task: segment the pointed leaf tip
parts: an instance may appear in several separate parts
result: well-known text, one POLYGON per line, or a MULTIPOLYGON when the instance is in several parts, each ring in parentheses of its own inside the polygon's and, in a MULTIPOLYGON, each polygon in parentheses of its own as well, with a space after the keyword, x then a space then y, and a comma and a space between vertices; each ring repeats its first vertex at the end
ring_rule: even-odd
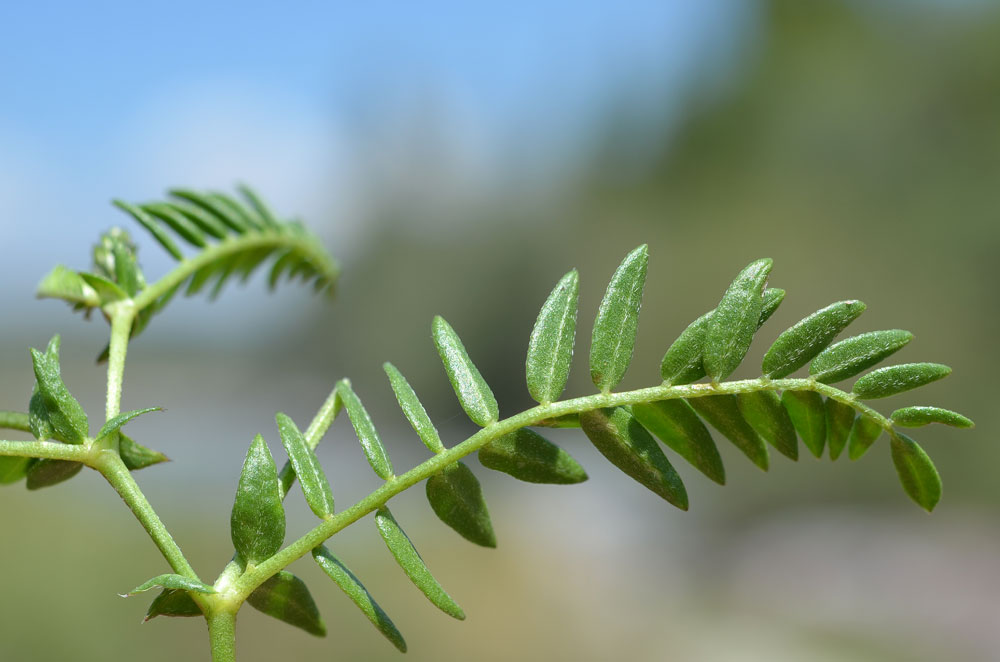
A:
POLYGON ((565 275, 554 288, 544 303, 531 333, 526 361, 526 379, 529 392, 537 402, 546 403, 557 400, 565 388, 570 369, 574 347, 578 304, 579 278, 575 269, 565 275))
POLYGON ((781 401, 789 416, 796 430, 806 446, 816 458, 821 457, 825 447, 827 435, 826 424, 826 409, 822 396, 813 391, 789 391, 782 392, 781 401))
POLYGON ((763 291, 773 264, 771 258, 763 258, 753 262, 742 270, 732 282, 710 319, 705 333, 704 366, 706 373, 713 382, 721 381, 730 375, 742 362, 758 329, 763 309, 763 291))
POLYGON ((251 593, 247 600, 250 605, 261 612, 301 629, 317 637, 325 637, 326 629, 314 600, 304 582, 292 573, 282 570, 267 580, 251 593))
POLYGON ((635 249, 626 256, 613 275, 599 309, 593 331, 590 358, 591 381, 603 392, 608 392, 621 382, 631 362, 636 338, 637 326, 648 263, 648 246, 644 244, 635 249))
POLYGON ((253 441, 245 459, 231 516, 231 536, 235 549, 248 563, 256 565, 270 557, 280 549, 285 536, 285 517, 276 467, 272 456, 262 436, 258 434, 253 441))
POLYGON ((587 480, 587 475, 583 468, 567 452, 530 429, 523 428, 499 438, 482 447, 478 453, 479 460, 485 467, 506 473, 520 480, 535 483, 558 484, 574 484, 587 480))

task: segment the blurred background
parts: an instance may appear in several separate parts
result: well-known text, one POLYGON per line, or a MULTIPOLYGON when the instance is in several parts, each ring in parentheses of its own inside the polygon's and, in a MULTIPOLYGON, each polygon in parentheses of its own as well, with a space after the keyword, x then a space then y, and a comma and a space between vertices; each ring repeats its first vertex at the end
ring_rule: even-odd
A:
MULTIPOLYGON (((408 638, 410 660, 1000 660, 1000 540, 996 395, 1000 223, 1000 6, 987 0, 815 0, 485 3, 201 3, 181 2, 7 3, 0 10, 0 225, 3 231, 0 408, 25 409, 33 381, 27 349, 63 333, 63 377, 91 414, 102 411, 104 371, 93 361, 107 339, 103 320, 84 321, 57 302, 33 300, 34 285, 55 263, 87 269, 90 246, 102 230, 119 223, 134 231, 149 280, 171 266, 159 247, 107 203, 111 197, 150 201, 170 187, 221 188, 251 182, 284 214, 306 218, 345 268, 334 303, 291 285, 269 295, 260 276, 209 305, 203 298, 179 300, 130 346, 123 408, 167 407, 130 425, 130 435, 173 459, 136 476, 203 578, 213 578, 230 556, 229 511, 245 448, 259 431, 282 458, 272 414, 281 409, 305 426, 338 378, 348 375, 372 414, 398 467, 412 467, 427 455, 396 407, 380 364, 390 359, 409 377, 449 444, 473 432, 450 391, 428 333, 434 313, 450 320, 509 415, 530 405, 521 365, 536 312, 557 278, 574 266, 581 270, 580 340, 568 394, 590 393, 586 350, 594 312, 613 269, 630 248, 648 242, 651 261, 635 357, 623 389, 656 383, 661 354, 690 321, 715 305, 734 273, 755 257, 774 257, 771 284, 789 292, 738 375, 749 376, 779 330, 833 300, 860 297, 869 307, 852 331, 905 327, 917 335, 899 359, 941 361, 956 369, 950 380, 876 404, 883 413, 908 403, 956 408, 979 423, 972 433, 930 427, 913 431, 943 473, 944 499, 931 517, 909 501, 898 486, 885 437, 860 461, 773 458, 767 475, 720 438, 729 481, 723 489, 677 461, 692 498, 691 512, 682 514, 610 467, 577 430, 551 435, 585 465, 592 480, 572 487, 530 486, 472 464, 483 483, 499 540, 498 550, 474 549, 433 517, 419 488, 392 501, 394 512, 468 619, 458 624, 432 608, 397 569, 370 522, 359 522, 332 542, 408 638)), ((8 660, 207 660, 203 621, 162 618, 140 626, 148 599, 116 596, 168 567, 111 490, 93 472, 30 495, 20 485, 0 489, 0 640, 8 660)), ((331 633, 323 641, 248 609, 240 613, 240 659, 398 660, 396 652, 316 568, 303 561, 291 569, 308 580, 331 633)), ((318 452, 343 507, 376 486, 347 421, 337 420, 318 452)), ((313 525, 297 489, 289 497, 289 537, 313 525)))

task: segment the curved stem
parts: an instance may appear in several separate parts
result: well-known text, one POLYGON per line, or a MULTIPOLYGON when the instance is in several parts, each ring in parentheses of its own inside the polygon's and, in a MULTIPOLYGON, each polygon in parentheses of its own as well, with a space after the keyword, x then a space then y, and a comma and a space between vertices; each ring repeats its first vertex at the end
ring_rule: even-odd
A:
POLYGON ((220 610, 211 613, 207 618, 211 648, 212 662, 235 662, 235 614, 225 610, 220 610))
POLYGON ((681 398, 690 398, 766 390, 812 390, 844 403, 869 416, 887 431, 892 432, 892 422, 848 393, 811 379, 779 379, 758 378, 754 379, 712 384, 664 385, 620 393, 603 393, 537 406, 483 428, 461 443, 429 459, 404 474, 392 478, 357 503, 321 523, 310 531, 240 577, 233 588, 238 600, 243 600, 263 582, 338 532, 386 503, 389 499, 433 475, 499 437, 524 427, 536 425, 547 419, 603 408, 681 398))

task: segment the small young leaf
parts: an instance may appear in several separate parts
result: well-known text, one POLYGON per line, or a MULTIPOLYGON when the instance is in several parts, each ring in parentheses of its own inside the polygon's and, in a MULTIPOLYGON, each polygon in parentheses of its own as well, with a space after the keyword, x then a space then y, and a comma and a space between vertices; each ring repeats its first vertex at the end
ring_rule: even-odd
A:
POLYGON ((36 297, 41 298, 57 298, 71 303, 90 308, 100 305, 100 299, 96 291, 86 283, 78 273, 58 264, 52 271, 43 278, 36 291, 36 297))
POLYGON ((159 452, 145 447, 139 444, 123 433, 120 433, 119 454, 127 468, 131 471, 142 469, 169 460, 165 455, 159 452))
POLYGON ((251 593, 247 600, 250 605, 261 612, 301 629, 315 636, 322 637, 326 636, 326 629, 314 600, 304 582, 292 573, 282 569, 267 580, 251 593))
POLYGON ((497 421, 499 417, 498 405, 493 393, 469 357, 460 339, 450 325, 441 316, 435 316, 432 327, 434 341, 453 388, 462 406, 472 421, 484 428, 497 421))
POLYGON ((9 457, 0 457, 0 484, 11 484, 16 482, 25 477, 31 458, 23 457, 9 457))
POLYGON ((922 406, 912 406, 895 410, 891 415, 892 421, 897 425, 908 427, 918 427, 932 423, 940 423, 960 428, 970 428, 974 427, 973 421, 958 413, 943 408, 922 406))
POLYGON ((190 617, 203 615, 201 609, 186 590, 166 588, 153 601, 148 608, 144 621, 148 621, 158 616, 179 617, 190 617))
POLYGON ((798 460, 798 440, 793 423, 776 392, 768 390, 737 394, 737 404, 740 412, 753 429, 777 450, 790 459, 798 460))
POLYGON ((763 307, 763 291, 772 266, 772 259, 764 258, 755 261, 742 270, 730 285, 711 317, 705 332, 704 367, 707 374, 714 383, 728 376, 740 365, 748 350, 759 324, 763 307))
POLYGON ((674 399, 642 404, 632 405, 632 413, 642 426, 712 480, 721 485, 725 483, 725 472, 721 457, 709 431, 688 402, 680 399, 674 399))
POLYGON ((31 354, 39 393, 47 414, 47 419, 55 436, 64 442, 78 444, 86 440, 88 432, 88 419, 81 405, 69 392, 61 378, 58 353, 59 337, 54 336, 45 354, 31 348, 31 354))
POLYGON ((812 391, 784 391, 781 397, 782 404, 787 411, 796 430, 806 446, 816 458, 821 457, 825 446, 827 434, 826 427, 826 411, 822 396, 812 391))
POLYGON ((709 311, 690 324, 685 329, 668 349, 661 362, 661 375, 665 383, 672 385, 687 384, 698 380, 705 376, 705 370, 703 364, 703 353, 705 333, 713 311, 709 311))
POLYGON ((942 488, 940 477, 932 461, 918 444, 906 435, 900 434, 893 434, 891 441, 891 450, 892 458, 900 480, 906 492, 911 498, 928 512, 932 511, 940 499, 942 488))
POLYGON ((383 366, 399 404, 410 424, 428 449, 435 454, 442 453, 445 449, 436 429, 414 391, 405 378, 391 363, 385 362, 383 366))
POLYGON ((578 272, 574 270, 566 274, 558 283, 544 303, 531 333, 526 362, 527 389, 536 401, 544 404, 557 400, 565 388, 570 369, 574 346, 578 301, 578 272))
POLYGON ((764 357, 762 366, 763 373, 770 378, 779 378, 787 376, 806 364, 830 344, 835 337, 865 310, 865 304, 856 300, 848 300, 834 303, 808 316, 795 324, 779 335, 764 357))
POLYGON ((324 546, 320 546, 312 550, 312 557, 320 567, 344 592, 351 599, 378 630, 401 652, 406 652, 407 646, 400 632, 360 581, 346 565, 324 546))
POLYGON ((478 453, 479 460, 485 467, 506 473, 520 480, 535 483, 560 484, 573 484, 587 480, 587 473, 566 451, 529 429, 523 428, 499 438, 482 447, 478 453))
POLYGON ((426 485, 426 495, 435 513, 442 521, 468 540, 479 545, 492 548, 496 547, 496 539, 479 482, 469 468, 461 462, 456 462, 428 479, 426 485))
POLYGON ((849 456, 851 460, 858 460, 878 438, 882 434, 883 429, 876 420, 863 414, 856 418, 849 434, 848 445, 849 456))
POLYGON ((183 253, 174 242, 168 233, 157 220, 153 218, 144 210, 124 201, 115 199, 113 204, 128 213, 148 231, 149 231, 161 246, 177 260, 182 260, 184 257, 183 253))
POLYGON ((164 574, 153 578, 136 587, 122 597, 130 597, 153 588, 158 587, 168 589, 176 589, 188 591, 193 591, 204 594, 211 594, 216 592, 213 587, 196 580, 177 574, 164 574))
POLYGON ((768 288, 764 290, 762 298, 762 309, 758 324, 758 330, 767 321, 780 305, 786 294, 785 290, 778 288, 768 288))
POLYGON ((376 513, 375 519, 378 530, 388 548, 399 565, 417 588, 436 606, 447 614, 459 620, 465 620, 465 615, 462 609, 444 590, 430 572, 406 534, 396 521, 387 507, 383 506, 376 513))
POLYGON ((251 444, 244 463, 231 516, 231 536, 235 549, 247 563, 255 565, 275 554, 281 547, 285 533, 285 517, 275 463, 264 439, 258 434, 251 444))
POLYGON ((338 393, 351 421, 367 459, 374 472, 383 480, 387 480, 393 476, 393 466, 370 417, 357 395, 353 392, 349 380, 341 380, 337 385, 338 393))
POLYGON ((85 272, 79 272, 80 277, 96 292, 100 300, 100 305, 104 305, 110 303, 123 300, 128 298, 128 293, 118 285, 112 281, 96 274, 85 272))
POLYGON ((670 503, 682 510, 688 510, 688 496, 682 481, 657 443, 650 434, 624 406, 610 409, 601 409, 584 412, 580 415, 581 427, 589 439, 606 458, 626 474, 670 503))
POLYGON ((912 363, 886 367, 875 370, 863 376, 856 381, 853 388, 853 393, 863 399, 872 399, 886 397, 922 386, 950 375, 951 368, 945 365, 933 363, 912 363))
POLYGON ((290 461, 300 482, 307 504, 317 517, 324 519, 334 514, 334 500, 328 480, 315 454, 291 418, 282 413, 277 413, 276 420, 280 437, 290 461))
POLYGON ((162 411, 162 407, 152 407, 139 410, 135 410, 123 413, 116 416, 104 424, 94 439, 101 439, 116 431, 126 423, 135 418, 144 414, 156 411, 162 411))
POLYGON ((827 398, 825 404, 827 440, 831 460, 836 460, 846 446, 855 418, 855 411, 852 407, 831 398, 827 398))
POLYGON ((723 394, 688 399, 694 410, 711 425, 728 439, 762 470, 768 471, 769 457, 765 440, 752 428, 740 412, 736 396, 729 394, 723 394))
POLYGON ((914 337, 910 332, 902 330, 884 330, 865 333, 848 338, 832 345, 815 357, 809 366, 809 374, 819 382, 830 384, 852 377, 875 365, 905 346, 914 337))
POLYGON ((621 382, 631 362, 636 336, 638 318, 648 265, 648 247, 644 243, 626 256, 613 275, 599 309, 593 330, 590 358, 590 368, 592 381, 601 391, 607 393, 621 382))
POLYGON ((29 464, 26 473, 26 487, 30 490, 34 490, 55 485, 70 479, 80 472, 83 466, 80 462, 50 459, 40 459, 29 464))

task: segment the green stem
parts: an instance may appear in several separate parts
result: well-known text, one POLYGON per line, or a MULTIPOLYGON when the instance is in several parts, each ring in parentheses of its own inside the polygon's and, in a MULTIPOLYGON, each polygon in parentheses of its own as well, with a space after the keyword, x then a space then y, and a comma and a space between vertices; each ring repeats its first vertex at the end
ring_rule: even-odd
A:
POLYGON ((106 421, 119 414, 123 385, 123 379, 126 355, 128 343, 136 313, 136 309, 132 301, 121 301, 110 306, 111 328, 109 347, 107 382, 106 413, 106 421))
POLYGON ((31 431, 28 415, 24 413, 11 411, 0 411, 0 428, 27 432, 31 431))
POLYGON ((212 662, 235 662, 235 614, 227 610, 214 611, 207 617, 212 657, 212 662))
POLYGON ((385 504, 389 499, 433 475, 499 437, 524 427, 535 425, 547 419, 608 407, 638 404, 678 398, 690 398, 766 390, 811 390, 846 404, 871 417, 885 430, 892 433, 892 422, 848 393, 811 379, 774 379, 760 378, 715 384, 707 383, 674 386, 664 385, 620 393, 603 393, 537 406, 482 429, 461 443, 427 460, 413 469, 388 481, 357 503, 321 523, 310 531, 240 577, 233 588, 238 600, 243 600, 263 582, 344 528, 385 504))
POLYGON ((101 452, 94 466, 103 475, 125 502, 176 573, 200 581, 197 575, 168 531, 142 492, 117 452, 109 449, 101 452))
POLYGON ((23 441, 5 441, 0 441, 0 456, 12 456, 77 461, 88 463, 92 460, 92 451, 84 445, 72 445, 55 442, 23 441))

